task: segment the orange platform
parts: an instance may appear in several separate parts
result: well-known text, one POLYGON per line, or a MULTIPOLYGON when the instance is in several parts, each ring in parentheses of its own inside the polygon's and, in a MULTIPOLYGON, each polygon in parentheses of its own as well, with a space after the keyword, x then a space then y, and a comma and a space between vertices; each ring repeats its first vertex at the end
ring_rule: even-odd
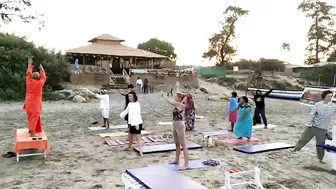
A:
POLYGON ((19 157, 31 156, 40 155, 44 155, 46 158, 46 155, 50 150, 48 139, 44 132, 38 134, 38 136, 36 137, 30 137, 30 134, 28 133, 28 129, 18 129, 15 131, 14 138, 14 147, 13 152, 17 154, 17 161, 19 161, 19 157), (30 149, 35 149, 42 150, 45 152, 41 153, 23 154, 19 153, 23 150, 27 150, 30 149), (37 139, 33 141, 33 138, 37 139))

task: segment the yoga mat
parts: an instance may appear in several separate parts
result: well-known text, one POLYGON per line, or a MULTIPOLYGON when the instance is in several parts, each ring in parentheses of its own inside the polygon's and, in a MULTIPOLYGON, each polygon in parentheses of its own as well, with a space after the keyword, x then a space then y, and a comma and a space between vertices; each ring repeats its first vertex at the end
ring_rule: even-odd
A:
POLYGON ((320 147, 328 151, 336 153, 336 146, 325 144, 320 144, 315 146, 320 147))
MULTIPOLYGON (((189 160, 189 168, 192 169, 208 168, 213 167, 220 167, 225 166, 228 164, 224 161, 219 161, 221 165, 213 166, 204 165, 202 162, 205 160, 189 160)), ((162 164, 153 164, 148 166, 161 167, 163 167, 168 168, 168 169, 173 171, 177 171, 181 168, 183 167, 184 163, 182 162, 179 164, 170 164, 166 163, 162 164)))
MULTIPOLYGON (((265 125, 263 124, 255 124, 257 125, 253 126, 253 129, 264 129, 265 125)), ((267 128, 269 129, 270 128, 274 128, 278 126, 279 125, 269 124, 268 124, 267 128)))
POLYGON ((253 136, 250 140, 250 142, 249 140, 248 142, 246 138, 240 139, 235 138, 227 139, 222 140, 222 141, 224 144, 225 145, 240 145, 248 143, 259 142, 259 139, 257 138, 253 138, 253 136))
POLYGON ((154 167, 146 167, 135 169, 127 169, 126 172, 129 175, 144 187, 144 188, 149 189, 207 189, 207 188, 185 176, 176 172, 172 171, 169 169, 162 167, 158 167, 152 166, 154 167))
POLYGON ((271 143, 269 144, 252 145, 250 146, 242 146, 234 147, 233 149, 240 152, 250 154, 266 152, 280 150, 292 148, 295 146, 283 143, 271 143))
POLYGON ((195 118, 198 119, 203 119, 204 117, 205 116, 200 116, 196 115, 195 118))
MULTIPOLYGON (((117 137, 128 136, 128 133, 124 132, 117 132, 113 133, 105 133, 97 134, 100 136, 104 138, 105 137, 117 137)), ((145 131, 141 131, 141 135, 146 135, 151 134, 151 132, 145 131)))
MULTIPOLYGON (((145 146, 142 147, 143 154, 156 153, 169 152, 174 151, 176 150, 175 145, 176 144, 165 144, 161 145, 145 146)), ((199 149, 203 147, 200 145, 187 140, 186 143, 187 146, 189 150, 195 149, 199 149)), ((134 150, 138 152, 140 152, 139 151, 138 147, 133 147, 134 150)))
MULTIPOLYGON (((129 127, 126 125, 110 125, 109 129, 113 130, 118 129, 125 129, 129 127)), ((97 126, 91 126, 93 127, 88 127, 89 130, 93 131, 97 131, 106 130, 106 129, 105 127, 97 126)))
POLYGON ((168 125, 172 125, 172 122, 158 122, 158 125, 167 126, 168 125))
POLYGON ((220 130, 218 131, 211 131, 199 132, 204 136, 216 136, 229 134, 231 132, 229 132, 225 130, 220 130))

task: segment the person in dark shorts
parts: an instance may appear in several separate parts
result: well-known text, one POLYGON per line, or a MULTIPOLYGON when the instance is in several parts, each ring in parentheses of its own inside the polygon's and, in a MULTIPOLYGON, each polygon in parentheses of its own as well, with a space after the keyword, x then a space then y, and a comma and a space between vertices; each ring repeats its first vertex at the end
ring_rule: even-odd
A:
POLYGON ((131 92, 127 95, 129 99, 129 103, 126 108, 120 115, 121 118, 123 118, 128 114, 129 137, 128 139, 129 141, 128 146, 125 150, 130 150, 132 146, 134 137, 136 138, 138 146, 139 146, 139 152, 141 157, 143 156, 142 149, 141 130, 142 130, 143 122, 141 115, 141 107, 136 94, 133 90, 133 92, 131 92))

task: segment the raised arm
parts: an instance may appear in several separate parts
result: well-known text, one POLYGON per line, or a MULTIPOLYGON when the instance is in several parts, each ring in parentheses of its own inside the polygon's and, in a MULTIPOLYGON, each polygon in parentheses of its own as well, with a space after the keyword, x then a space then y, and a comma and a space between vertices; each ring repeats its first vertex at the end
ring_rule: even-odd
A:
POLYGON ((318 105, 314 105, 311 110, 308 117, 307 124, 305 124, 309 127, 311 127, 313 125, 313 121, 317 112, 317 107, 316 106, 318 105))
POLYGON ((270 89, 270 90, 266 92, 263 96, 266 97, 274 90, 272 89, 270 89))
POLYGON ((171 104, 171 105, 176 107, 179 106, 183 106, 184 108, 185 105, 181 103, 177 102, 173 100, 168 99, 163 93, 162 95, 166 101, 167 103, 171 104))
POLYGON ((39 66, 40 70, 39 72, 40 74, 40 80, 39 80, 43 86, 46 80, 46 74, 42 65, 39 66))
POLYGON ((28 65, 26 75, 26 79, 30 78, 28 79, 30 79, 32 75, 33 66, 32 63, 32 59, 28 59, 28 65))

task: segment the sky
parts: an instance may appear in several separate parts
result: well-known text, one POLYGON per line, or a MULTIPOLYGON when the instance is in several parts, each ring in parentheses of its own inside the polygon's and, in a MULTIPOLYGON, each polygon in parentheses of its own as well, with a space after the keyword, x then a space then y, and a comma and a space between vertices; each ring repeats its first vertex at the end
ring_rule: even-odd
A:
MULTIPOLYGON (((10 25, 2 25, 0 31, 14 33, 20 36, 25 36, 31 41, 38 45, 63 51, 81 46, 87 45, 89 40, 99 35, 106 33, 125 40, 124 44, 136 48, 139 43, 144 42, 154 37, 172 43, 178 56, 177 63, 183 65, 207 66, 213 64, 202 59, 202 54, 207 51, 209 37, 220 29, 220 23, 223 19, 223 11, 230 5, 239 6, 250 11, 249 15, 241 18, 236 25, 236 38, 233 43, 238 49, 237 60, 242 58, 256 60, 260 58, 276 58, 294 64, 303 64, 305 57, 305 48, 307 44, 307 32, 312 22, 296 8, 303 0, 213 0, 209 1, 203 0, 171 0, 167 1, 159 0, 53 0, 33 0, 33 5, 29 11, 35 10, 44 15, 45 26, 40 32, 36 23, 25 24, 16 19, 10 25), (284 51, 280 49, 282 42, 290 43, 291 51, 284 51)), ((324 0, 330 4, 336 6, 336 0, 324 0)))

